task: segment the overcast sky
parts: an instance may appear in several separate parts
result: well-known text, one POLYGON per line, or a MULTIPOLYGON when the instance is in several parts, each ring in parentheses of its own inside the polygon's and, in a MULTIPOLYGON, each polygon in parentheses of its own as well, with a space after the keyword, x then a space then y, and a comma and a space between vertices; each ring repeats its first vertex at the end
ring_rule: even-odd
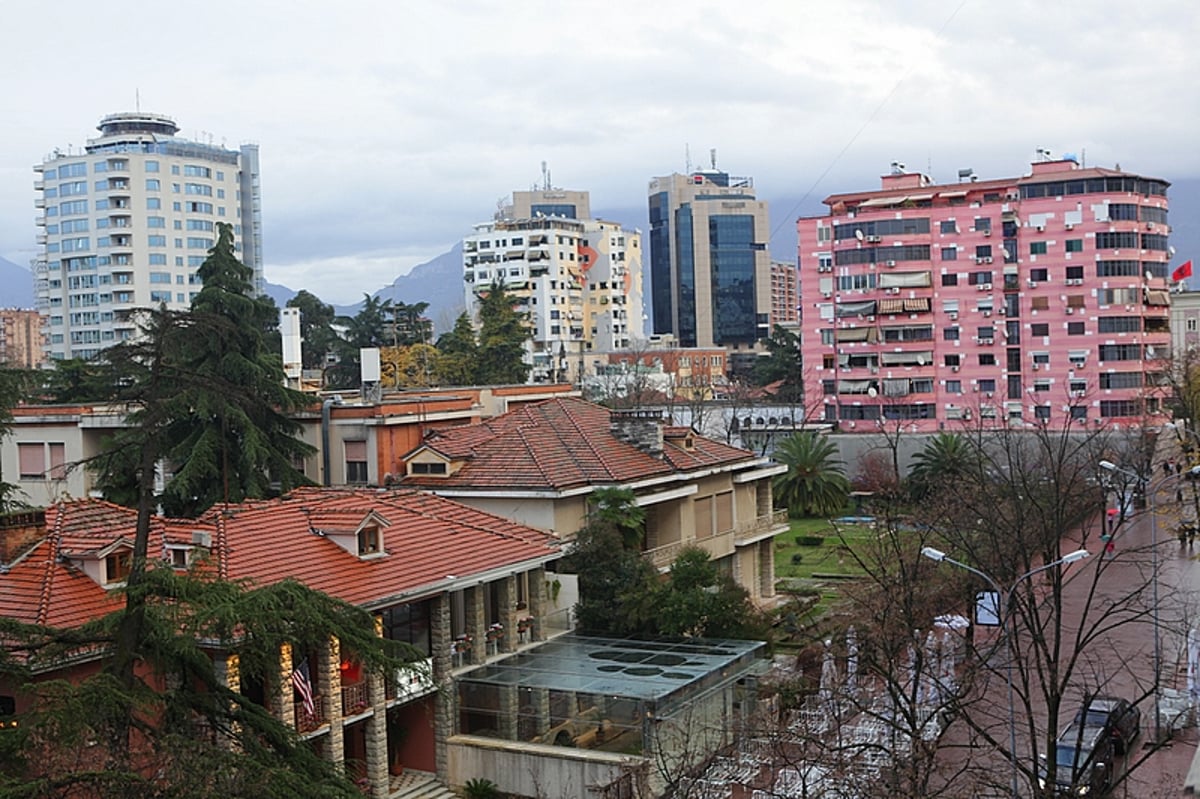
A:
POLYGON ((772 227, 786 230, 806 194, 810 203, 834 192, 873 188, 894 159, 949 183, 967 166, 984 179, 1025 173, 1039 148, 1170 180, 1200 175, 1200 5, 1193 0, 1120 2, 1019 0, 825 0, 533 2, 243 0, 190 3, 3 0, 0 32, 0 255, 25 266, 34 249, 32 166, 55 147, 82 146, 105 114, 140 108, 174 117, 184 136, 235 147, 250 140, 261 146, 266 272, 270 281, 312 291, 328 302, 350 302, 450 248, 514 189, 534 188, 546 160, 556 186, 592 191, 592 209, 644 209, 649 178, 706 164, 714 147, 720 169, 753 177, 760 199, 789 198, 771 207, 772 227))

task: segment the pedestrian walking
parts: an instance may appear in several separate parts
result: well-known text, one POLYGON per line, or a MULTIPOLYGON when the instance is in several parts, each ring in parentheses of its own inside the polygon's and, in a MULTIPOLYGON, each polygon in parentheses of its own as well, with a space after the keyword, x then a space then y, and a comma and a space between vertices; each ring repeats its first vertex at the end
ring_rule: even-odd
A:
POLYGON ((1194 524, 1187 527, 1187 545, 1189 550, 1192 548, 1194 543, 1197 532, 1197 528, 1194 524))

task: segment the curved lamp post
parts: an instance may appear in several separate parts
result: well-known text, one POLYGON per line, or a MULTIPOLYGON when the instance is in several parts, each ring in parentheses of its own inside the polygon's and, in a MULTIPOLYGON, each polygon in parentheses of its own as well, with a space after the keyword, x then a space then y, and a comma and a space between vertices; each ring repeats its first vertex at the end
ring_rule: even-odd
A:
POLYGON ((1101 460, 1098 465, 1104 470, 1122 474, 1135 480, 1142 485, 1149 498, 1151 515, 1152 601, 1154 704, 1154 743, 1161 741, 1161 718, 1160 701, 1161 653, 1160 617, 1158 583, 1159 568, 1158 547, 1158 493, 1164 486, 1186 474, 1194 476, 1200 475, 1200 466, 1195 466, 1184 473, 1171 474, 1151 484, 1145 477, 1138 473, 1118 466, 1111 461, 1101 460))
POLYGON ((1022 582, 1040 573, 1058 566, 1070 564, 1084 559, 1090 556, 1090 552, 1085 549, 1073 551, 1052 562, 1031 570, 1017 577, 1007 591, 1002 590, 994 578, 982 571, 964 563, 948 557, 946 553, 928 545, 921 550, 922 555, 936 562, 945 562, 983 578, 991 587, 998 597, 1004 596, 1004 609, 998 608, 1001 621, 1001 629, 1008 637, 1009 658, 1007 662, 1006 673, 1008 693, 1011 781, 1011 794, 1016 799, 1019 795, 1014 696, 1012 666, 1017 653, 1012 643, 1016 633, 1015 621, 1010 634, 1007 628, 1008 622, 1012 617, 1012 601, 1016 591, 1022 582))

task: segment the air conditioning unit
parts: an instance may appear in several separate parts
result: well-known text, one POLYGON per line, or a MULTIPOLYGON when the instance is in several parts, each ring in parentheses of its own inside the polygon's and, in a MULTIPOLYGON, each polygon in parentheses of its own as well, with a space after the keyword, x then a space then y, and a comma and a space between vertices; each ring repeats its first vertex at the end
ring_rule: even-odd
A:
POLYGON ((881 237, 877 235, 871 235, 866 238, 867 242, 872 243, 878 243, 881 241, 881 237))
POLYGON ((1027 285, 1031 288, 1036 288, 1039 282, 1033 279, 1028 279, 1027 281, 1027 285))
POLYGON ((1005 316, 1006 314, 1006 306, 1002 306, 997 309, 997 313, 1001 316, 1005 316))
POLYGON ((993 258, 989 256, 988 256, 984 258, 984 263, 988 264, 992 264, 993 262, 993 258))
POLYGON ((895 267, 896 265, 896 261, 894 260, 887 260, 885 263, 886 266, 891 267, 895 267))
POLYGON ((979 340, 981 345, 991 345, 994 343, 994 339, 990 338, 983 338, 979 340))
POLYGON ((1066 223, 1065 225, 1065 229, 1069 231, 1074 229, 1074 225, 1071 223, 1066 223))
POLYGON ((957 321, 958 317, 958 316, 957 312, 950 312, 949 315, 949 319, 952 321, 957 321))
POLYGON ((1154 223, 1150 222, 1146 223, 1146 229, 1152 231, 1156 228, 1155 227, 1154 223))
POLYGON ((1074 313, 1074 309, 1072 307, 1068 307, 1064 310, 1066 314, 1072 314, 1074 313))
POLYGON ((983 310, 982 313, 984 317, 989 317, 993 314, 991 310, 983 310))
POLYGON ((898 287, 894 287, 889 289, 889 293, 894 294, 899 294, 900 292, 900 288, 898 287))
POLYGON ((1086 391, 1079 390, 1077 391, 1072 391, 1071 394, 1072 397, 1085 397, 1086 391))
POLYGON ((823 292, 822 294, 823 298, 827 299, 831 299, 832 295, 830 292, 823 292))
POLYGON ((991 237, 992 233, 990 229, 983 231, 983 235, 986 237, 991 237))
POLYGON ((878 374, 879 370, 880 369, 876 366, 870 366, 869 370, 871 374, 878 374))
POLYGON ((956 373, 960 371, 960 366, 956 365, 955 365, 951 367, 952 372, 956 373))
POLYGON ((1040 365, 1037 363, 1033 363, 1032 367, 1033 371, 1039 371, 1040 365))
POLYGON ((1044 232, 1045 228, 1044 225, 1039 225, 1035 227, 1038 232, 1044 232))

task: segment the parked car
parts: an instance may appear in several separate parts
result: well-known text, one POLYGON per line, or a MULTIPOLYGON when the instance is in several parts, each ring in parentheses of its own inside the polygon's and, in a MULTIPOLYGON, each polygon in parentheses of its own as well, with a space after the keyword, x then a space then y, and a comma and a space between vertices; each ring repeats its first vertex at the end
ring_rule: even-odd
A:
POLYGON ((1125 699, 1108 696, 1095 696, 1085 705, 1078 710, 1074 720, 1074 724, 1090 728, 1102 728, 1111 739, 1116 753, 1123 756, 1140 733, 1141 711, 1125 699))
MULTIPOLYGON (((1053 753, 1055 760, 1055 796, 1086 797, 1104 796, 1112 786, 1114 753, 1112 737, 1101 728, 1080 726, 1073 723, 1060 734, 1053 753)), ((1042 754, 1038 772, 1038 788, 1045 789, 1048 772, 1046 758, 1042 754)))

